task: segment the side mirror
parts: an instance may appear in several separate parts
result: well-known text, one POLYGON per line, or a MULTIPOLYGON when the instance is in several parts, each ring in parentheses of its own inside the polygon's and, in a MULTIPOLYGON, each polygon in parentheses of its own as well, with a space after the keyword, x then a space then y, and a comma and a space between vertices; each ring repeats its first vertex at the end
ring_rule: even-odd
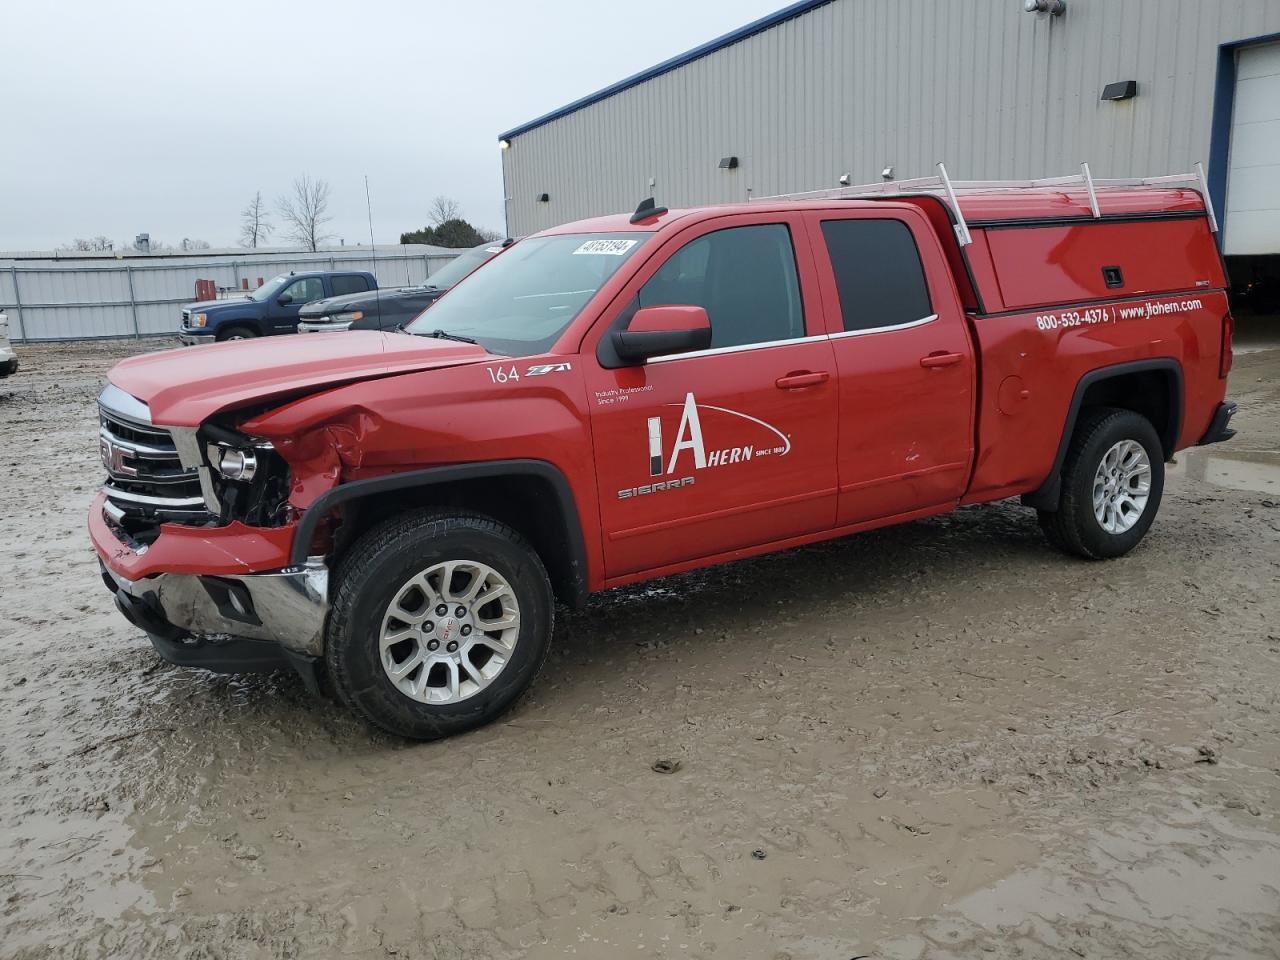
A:
POLYGON ((616 352, 621 359, 633 363, 641 363, 653 357, 705 349, 710 346, 712 333, 709 317, 704 307, 689 305, 660 305, 640 309, 636 312, 625 330, 616 331, 612 334, 616 352))
POLYGON ((291 294, 283 294, 277 298, 277 304, 280 306, 287 306, 293 302, 293 298, 291 294))

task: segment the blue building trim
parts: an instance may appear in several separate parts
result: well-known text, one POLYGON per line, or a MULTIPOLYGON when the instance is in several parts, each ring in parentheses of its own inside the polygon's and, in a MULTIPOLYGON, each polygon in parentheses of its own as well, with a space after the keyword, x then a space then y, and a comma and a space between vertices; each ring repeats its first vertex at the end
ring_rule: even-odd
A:
POLYGON ((1219 50, 1213 108, 1209 157, 1207 174, 1210 197, 1220 222, 1219 247, 1223 246, 1226 227, 1226 197, 1229 162, 1231 126, 1237 77, 1237 52, 1244 47, 1280 40, 1280 32, 1220 44, 1219 50))
POLYGON ((802 0, 717 38, 638 73, 499 135, 499 140, 509 140, 643 83, 775 26, 833 2, 833 0, 802 0))

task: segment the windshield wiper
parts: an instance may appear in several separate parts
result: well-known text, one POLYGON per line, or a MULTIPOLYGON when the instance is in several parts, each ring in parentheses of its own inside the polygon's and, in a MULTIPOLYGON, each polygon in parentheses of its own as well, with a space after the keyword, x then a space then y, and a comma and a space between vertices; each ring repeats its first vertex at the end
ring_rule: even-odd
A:
POLYGON ((429 336, 439 339, 448 339, 473 344, 477 344, 477 340, 458 334, 450 333, 441 329, 436 329, 429 336))

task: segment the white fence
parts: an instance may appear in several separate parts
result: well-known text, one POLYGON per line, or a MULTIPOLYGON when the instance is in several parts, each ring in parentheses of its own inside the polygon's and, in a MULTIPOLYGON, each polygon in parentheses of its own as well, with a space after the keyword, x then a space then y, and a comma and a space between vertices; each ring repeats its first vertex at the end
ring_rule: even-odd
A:
POLYGON ((212 279, 220 288, 240 288, 245 278, 252 290, 263 279, 292 271, 339 269, 373 272, 383 288, 420 283, 461 252, 423 245, 399 245, 378 248, 361 247, 322 251, 186 257, 141 256, 124 259, 101 257, 70 260, 0 260, 0 311, 9 314, 11 336, 19 342, 143 336, 175 332, 180 322, 180 305, 194 301, 195 280, 212 279))

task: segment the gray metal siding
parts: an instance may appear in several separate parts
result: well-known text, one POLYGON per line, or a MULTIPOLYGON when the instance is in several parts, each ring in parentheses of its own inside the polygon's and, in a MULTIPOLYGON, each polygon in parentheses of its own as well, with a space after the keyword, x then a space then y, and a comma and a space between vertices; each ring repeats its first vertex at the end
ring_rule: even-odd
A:
POLYGON ((410 245, 379 252, 375 263, 367 248, 340 252, 280 254, 248 254, 233 258, 137 258, 122 262, 105 259, 72 261, 0 261, 0 310, 9 316, 11 337, 19 341, 58 340, 131 336, 177 332, 182 304, 194 301, 195 279, 213 279, 220 287, 239 287, 243 277, 255 288, 258 278, 269 279, 284 272, 331 269, 373 272, 383 288, 420 283, 462 251, 440 252, 440 248, 410 245))
POLYGON ((1096 177, 1186 172, 1208 157, 1218 45, 1280 31, 1280 0, 1069 0, 1065 17, 1027 15, 1018 0, 837 0, 513 138, 504 155, 510 234, 523 235, 569 220, 630 210, 650 193, 669 206, 729 201, 833 185, 846 172, 858 183, 877 180, 884 166, 892 165, 898 179, 929 174, 938 159, 960 180, 1071 174, 1087 159, 1096 177), (1107 81, 1137 79, 1139 97, 1118 104, 1098 101, 1107 81), (725 172, 716 166, 724 156, 738 156, 740 168, 725 172))

